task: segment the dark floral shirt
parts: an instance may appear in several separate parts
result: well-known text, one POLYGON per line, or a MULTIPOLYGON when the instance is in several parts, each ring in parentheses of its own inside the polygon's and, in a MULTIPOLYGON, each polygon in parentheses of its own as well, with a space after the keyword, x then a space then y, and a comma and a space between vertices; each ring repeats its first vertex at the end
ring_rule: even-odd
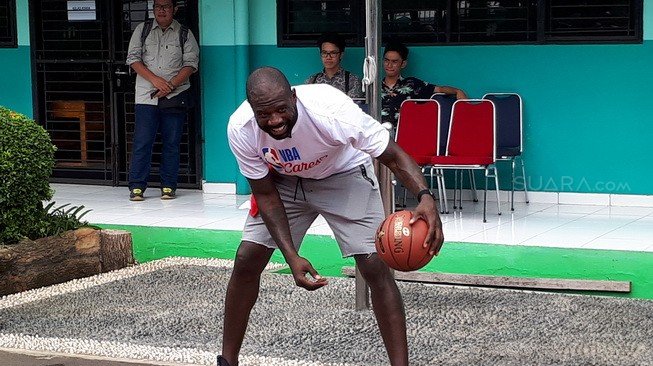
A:
POLYGON ((391 88, 382 82, 382 107, 381 116, 382 122, 390 122, 396 128, 399 116, 400 107, 403 101, 407 99, 429 99, 434 92, 435 85, 423 81, 414 77, 400 77, 395 85, 391 88))
POLYGON ((341 68, 332 78, 329 78, 324 71, 311 75, 305 82, 305 84, 328 84, 340 90, 345 93, 351 98, 360 98, 364 97, 361 80, 357 76, 350 72, 349 73, 349 82, 346 86, 345 79, 345 70, 341 68), (349 89, 345 89, 347 85, 349 89))

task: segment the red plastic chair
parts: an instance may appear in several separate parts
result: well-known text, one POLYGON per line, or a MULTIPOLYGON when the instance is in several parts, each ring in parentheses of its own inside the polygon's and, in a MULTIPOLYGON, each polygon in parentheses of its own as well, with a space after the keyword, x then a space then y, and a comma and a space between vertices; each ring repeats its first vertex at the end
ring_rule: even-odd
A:
MULTIPOLYGON (((443 156, 446 155, 447 141, 453 105, 457 99, 456 95, 452 94, 438 93, 434 93, 430 99, 433 99, 439 102, 440 106, 440 136, 439 140, 440 144, 439 149, 439 155, 443 156)), ((472 197, 474 202, 478 202, 475 179, 472 170, 467 170, 472 191, 472 197)), ((460 185, 463 186, 463 171, 460 171, 460 185)), ((454 175, 455 181, 454 186, 458 187, 458 174, 454 175)), ((454 209, 456 209, 456 203, 454 199, 454 209)))
MULTIPOLYGON (((495 107, 492 101, 481 99, 460 99, 453 104, 447 147, 445 156, 436 156, 431 159, 431 169, 442 169, 463 170, 468 169, 485 171, 485 187, 483 221, 486 222, 487 200, 487 180, 492 176, 495 180, 497 195, 498 214, 501 214, 500 210, 499 189, 498 178, 495 164, 496 160, 496 124, 495 107)), ((462 186, 460 197, 462 195, 462 186)), ((454 192, 454 201, 456 195, 454 192)))
MULTIPOLYGON (((439 140, 440 105, 437 101, 429 99, 410 99, 404 101, 400 108, 399 118, 395 138, 396 143, 409 155, 410 155, 421 168, 423 173, 431 166, 431 158, 438 156, 439 140)), ((433 178, 436 177, 438 189, 438 195, 440 202, 441 212, 448 212, 444 188, 444 183, 440 170, 430 169, 430 188, 433 188, 433 178)), ((406 199, 406 192, 404 189, 404 206, 406 199)))

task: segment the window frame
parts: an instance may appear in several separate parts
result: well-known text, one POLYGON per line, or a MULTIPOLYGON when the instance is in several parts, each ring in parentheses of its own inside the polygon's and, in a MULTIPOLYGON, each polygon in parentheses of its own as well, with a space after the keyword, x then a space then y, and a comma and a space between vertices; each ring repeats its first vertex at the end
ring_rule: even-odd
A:
MULTIPOLYGON (((547 22, 550 11, 555 0, 533 0, 526 3, 526 11, 536 12, 534 18, 523 32, 528 40, 484 41, 477 40, 467 41, 452 41, 452 25, 454 17, 448 15, 444 16, 444 30, 436 34, 445 36, 443 41, 420 41, 418 32, 392 33, 392 39, 401 41, 408 45, 425 46, 464 46, 487 45, 527 45, 566 44, 570 45, 595 44, 636 44, 643 43, 644 0, 629 0, 632 11, 628 18, 629 26, 624 32, 633 34, 621 36, 617 35, 599 36, 577 35, 556 36, 547 22)), ((306 1, 308 0, 277 0, 277 47, 299 47, 314 46, 319 34, 316 34, 312 37, 302 36, 306 39, 298 39, 291 34, 285 32, 290 15, 287 10, 292 2, 306 1)), ((357 24, 357 34, 343 34, 349 46, 363 46, 363 42, 365 30, 364 11, 364 0, 349 0, 353 7, 355 3, 362 9, 357 24)), ((447 2, 439 8, 445 7, 450 14, 456 9, 456 0, 441 0, 447 2)), ((412 4, 405 0, 407 9, 412 9, 412 4)), ((584 33, 591 33, 589 28, 584 33)), ((329 0, 313 0, 316 2, 329 0)))
POLYGON ((18 48, 17 31, 17 27, 16 0, 7 0, 7 10, 8 14, 7 19, 8 26, 7 28, 9 33, 7 37, 0 37, 0 48, 18 48))
MULTIPOLYGON (((320 34, 316 34, 312 37, 308 37, 305 39, 297 39, 301 36, 286 35, 285 30, 288 25, 289 15, 289 3, 295 0, 276 0, 277 13, 277 44, 281 47, 298 47, 315 46, 320 34)), ((362 16, 353 16, 354 27, 357 27, 356 32, 346 33, 340 33, 346 41, 347 46, 358 46, 363 44, 364 40, 365 21, 362 16)), ((350 8, 352 13, 358 13, 362 14, 365 6, 364 1, 360 0, 349 0, 351 5, 350 8)))

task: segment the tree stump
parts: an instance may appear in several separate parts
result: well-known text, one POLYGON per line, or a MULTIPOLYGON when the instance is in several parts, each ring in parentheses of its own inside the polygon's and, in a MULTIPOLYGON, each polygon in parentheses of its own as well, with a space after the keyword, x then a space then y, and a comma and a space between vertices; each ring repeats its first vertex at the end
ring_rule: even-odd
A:
POLYGON ((14 245, 0 246, 0 296, 64 282, 74 279, 81 278, 129 266, 135 263, 132 252, 131 234, 125 231, 115 230, 98 230, 91 228, 81 228, 73 231, 68 231, 59 235, 33 240, 26 239, 14 245))
POLYGON ((135 261, 132 254, 132 240, 130 232, 122 230, 112 230, 106 229, 100 231, 100 254, 101 270, 103 273, 134 265, 135 261))

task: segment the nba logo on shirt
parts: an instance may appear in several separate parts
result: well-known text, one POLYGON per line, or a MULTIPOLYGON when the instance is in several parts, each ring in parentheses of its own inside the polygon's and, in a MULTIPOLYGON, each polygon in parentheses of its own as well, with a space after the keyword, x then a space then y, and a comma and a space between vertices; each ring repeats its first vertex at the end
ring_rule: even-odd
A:
POLYGON ((276 149, 264 147, 262 149, 264 160, 271 166, 280 171, 283 169, 282 162, 280 158, 279 154, 276 149))

